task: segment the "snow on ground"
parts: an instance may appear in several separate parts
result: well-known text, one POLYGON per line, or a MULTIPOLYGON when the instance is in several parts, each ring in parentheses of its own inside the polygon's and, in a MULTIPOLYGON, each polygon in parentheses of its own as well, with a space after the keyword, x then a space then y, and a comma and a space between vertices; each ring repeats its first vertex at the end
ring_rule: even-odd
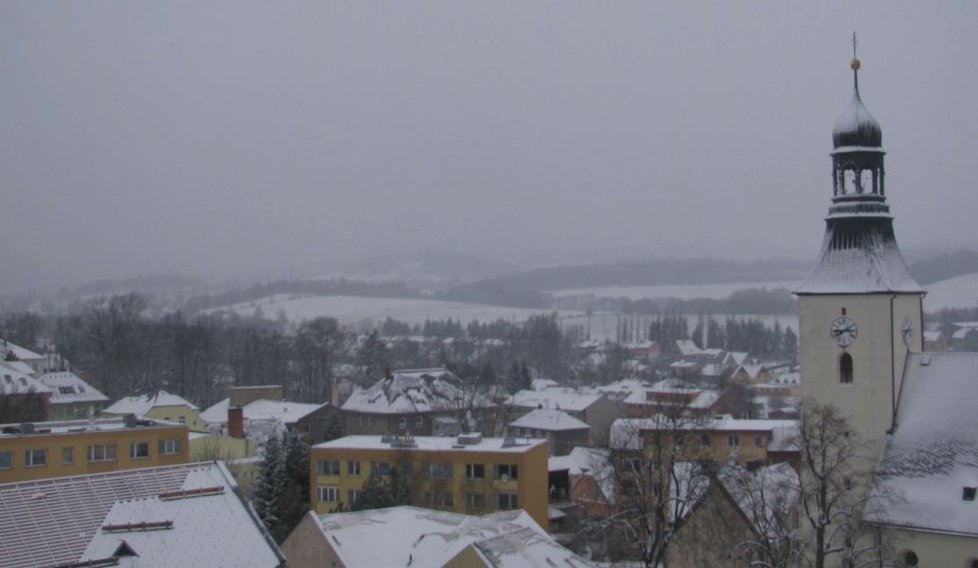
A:
POLYGON ((550 291, 556 298, 584 294, 593 294, 597 297, 625 297, 635 300, 646 298, 676 298, 685 300, 699 298, 723 299, 738 291, 753 288, 786 288, 791 291, 799 286, 799 281, 776 281, 772 282, 748 282, 694 285, 617 286, 580 288, 550 291))
POLYGON ((927 291, 924 301, 924 309, 929 312, 933 312, 946 308, 973 308, 978 307, 978 273, 954 277, 924 286, 927 291))
MULTIPOLYGON (((535 314, 550 313, 554 310, 539 310, 491 306, 487 305, 419 299, 340 296, 295 296, 278 295, 207 311, 224 310, 234 312, 244 317, 250 317, 258 307, 265 318, 276 319, 281 312, 288 321, 296 323, 322 316, 333 317, 343 324, 356 324, 369 320, 380 322, 389 317, 411 324, 423 324, 425 320, 443 320, 451 318, 467 323, 473 320, 488 322, 501 318, 512 321, 523 321, 535 314)), ((583 312, 565 310, 557 312, 563 317, 583 316, 583 312)))

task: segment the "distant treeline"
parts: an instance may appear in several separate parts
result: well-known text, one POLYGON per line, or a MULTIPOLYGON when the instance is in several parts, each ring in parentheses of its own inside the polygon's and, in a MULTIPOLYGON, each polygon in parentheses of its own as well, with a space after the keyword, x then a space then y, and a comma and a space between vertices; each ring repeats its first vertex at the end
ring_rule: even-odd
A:
POLYGON ((782 287, 769 289, 764 287, 740 290, 723 299, 699 298, 692 299, 664 298, 634 300, 629 298, 596 297, 592 294, 570 296, 554 299, 555 307, 562 309, 591 309, 597 311, 612 311, 632 314, 691 313, 711 313, 773 315, 797 313, 797 300, 788 289, 782 287))
POLYGON ((978 273, 978 252, 970 250, 961 250, 956 252, 937 257, 920 260, 912 263, 909 268, 916 279, 924 285, 954 277, 969 274, 978 273))

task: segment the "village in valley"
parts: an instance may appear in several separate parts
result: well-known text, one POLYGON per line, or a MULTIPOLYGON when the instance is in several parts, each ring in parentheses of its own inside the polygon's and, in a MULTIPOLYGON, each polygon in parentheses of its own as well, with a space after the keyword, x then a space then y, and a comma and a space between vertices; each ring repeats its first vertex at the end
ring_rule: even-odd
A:
MULTIPOLYGON (((821 249, 802 263, 776 266, 710 298, 626 296, 625 282, 556 290, 545 269, 512 277, 495 275, 429 294, 402 284, 335 277, 168 295, 127 290, 29 297, 21 310, 0 303, 0 566, 12 568, 155 567, 612 567, 978 567, 978 388, 978 295, 969 287, 970 303, 933 309, 925 297, 938 276, 922 281, 897 245, 893 221, 922 214, 905 208, 891 214, 881 125, 867 109, 889 93, 863 76, 854 35, 851 62, 838 91, 852 97, 835 124, 803 136, 832 135, 831 158, 808 156, 826 170, 820 209, 797 214, 825 220, 821 249)), ((756 264, 695 265, 696 271, 763 271, 756 264)), ((669 270, 693 270, 681 261, 669 270)))

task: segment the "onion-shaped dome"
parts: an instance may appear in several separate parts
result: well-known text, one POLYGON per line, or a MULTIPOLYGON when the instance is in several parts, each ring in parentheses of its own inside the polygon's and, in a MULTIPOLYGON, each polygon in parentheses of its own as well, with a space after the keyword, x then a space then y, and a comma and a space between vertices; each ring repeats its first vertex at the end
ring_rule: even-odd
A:
POLYGON ((882 132, 879 124, 872 116, 863 104, 861 100, 858 88, 858 71, 860 64, 858 59, 853 59, 851 67, 854 72, 854 88, 853 99, 849 106, 838 119, 833 130, 833 140, 834 148, 849 147, 859 147, 882 148, 882 132))

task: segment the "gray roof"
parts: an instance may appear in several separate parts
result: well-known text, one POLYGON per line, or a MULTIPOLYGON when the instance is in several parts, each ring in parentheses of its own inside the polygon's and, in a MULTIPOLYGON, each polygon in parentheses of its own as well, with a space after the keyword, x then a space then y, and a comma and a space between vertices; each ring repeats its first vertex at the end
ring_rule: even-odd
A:
POLYGON ((978 388, 978 353, 941 353, 910 354, 906 365, 897 412, 897 426, 885 442, 876 483, 867 511, 867 519, 878 523, 955 534, 978 535, 978 502, 963 500, 963 488, 978 486, 978 388))
POLYGON ((0 565, 10 568, 47 566, 108 558, 125 542, 138 556, 132 566, 242 566, 271 567, 283 565, 284 559, 251 509, 243 499, 227 469, 220 462, 206 462, 0 485, 0 565))

